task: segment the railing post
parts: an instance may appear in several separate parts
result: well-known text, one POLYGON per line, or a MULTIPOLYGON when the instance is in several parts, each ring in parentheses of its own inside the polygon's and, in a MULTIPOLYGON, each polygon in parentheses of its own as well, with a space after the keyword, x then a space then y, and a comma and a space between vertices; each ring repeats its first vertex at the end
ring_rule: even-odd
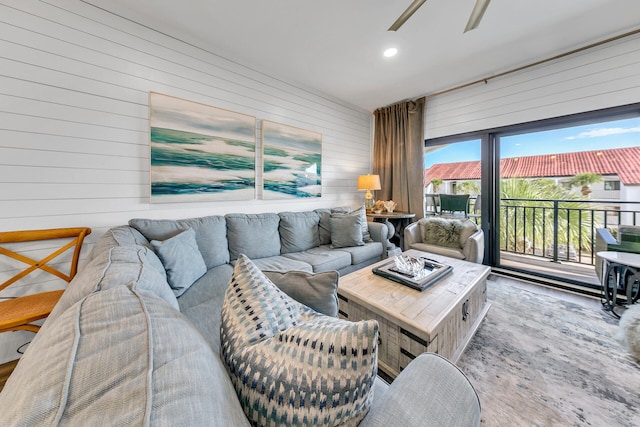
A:
POLYGON ((554 249, 553 256, 553 262, 558 262, 558 222, 559 218, 558 205, 558 200, 554 200, 553 203, 554 210, 553 215, 553 227, 554 225, 553 240, 554 249))

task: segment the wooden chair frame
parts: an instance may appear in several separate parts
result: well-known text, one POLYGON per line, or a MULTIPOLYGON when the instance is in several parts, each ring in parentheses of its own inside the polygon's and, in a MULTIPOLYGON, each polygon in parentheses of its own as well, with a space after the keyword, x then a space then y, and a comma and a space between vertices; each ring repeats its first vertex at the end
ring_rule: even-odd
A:
MULTIPOLYGON (((80 253, 85 236, 91 233, 91 228, 67 228, 0 232, 0 244, 72 238, 69 242, 63 245, 44 258, 38 261, 21 254, 0 246, 0 254, 27 264, 27 268, 0 284, 0 291, 23 278, 32 272, 40 269, 69 283, 76 274, 80 253), (54 259, 74 246, 69 275, 47 264, 54 259)), ((64 291, 58 290, 24 296, 0 302, 0 332, 23 330, 37 332, 40 327, 29 323, 48 316, 64 291)))

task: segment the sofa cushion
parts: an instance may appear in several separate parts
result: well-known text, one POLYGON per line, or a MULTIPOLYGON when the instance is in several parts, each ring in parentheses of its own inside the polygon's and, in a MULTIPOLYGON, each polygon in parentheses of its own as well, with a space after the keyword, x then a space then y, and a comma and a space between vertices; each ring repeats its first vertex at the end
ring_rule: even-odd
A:
POLYGON ((263 271, 269 280, 271 280, 276 286, 290 297, 320 313, 337 318, 339 305, 337 295, 338 283, 339 275, 337 271, 328 271, 316 274, 298 271, 285 272, 287 273, 263 271))
POLYGON ((221 425, 248 425, 223 365, 198 333, 184 317, 151 292, 133 290, 122 285, 87 296, 64 312, 44 334, 38 333, 0 395, 3 425, 151 425, 155 426, 208 425, 214 420, 221 425))
POLYGON ((195 231, 197 244, 208 270, 216 266, 228 263, 230 260, 227 237, 227 231, 225 218, 221 216, 207 216, 196 218, 173 220, 133 219, 129 220, 129 225, 141 232, 148 240, 157 240, 161 241, 166 240, 190 228, 195 231))
POLYGON ((376 321, 351 322, 322 315, 296 302, 281 291, 246 257, 241 257, 236 264, 233 277, 226 294, 222 313, 221 352, 242 406, 250 422, 255 425, 356 425, 368 412, 373 396, 372 392, 377 370, 377 351, 378 325, 376 321))
POLYGON ((89 294, 124 284, 131 288, 151 291, 160 297, 176 310, 180 310, 176 298, 167 281, 164 267, 152 249, 141 246, 115 246, 106 251, 96 254, 96 257, 79 271, 67 288, 49 316, 43 328, 67 309, 89 294))
POLYGON ((362 206, 354 210, 350 210, 349 208, 339 207, 341 208, 333 208, 331 211, 331 217, 333 218, 339 216, 356 216, 360 218, 360 224, 362 228, 362 234, 363 242, 367 243, 373 241, 370 235, 368 225, 366 214, 366 210, 364 206, 362 206))
POLYGON ((178 299, 178 303, 182 314, 193 323, 207 341, 215 353, 219 355, 220 343, 220 318, 225 292, 233 272, 233 267, 229 264, 225 264, 209 270, 199 279, 183 294, 178 299))
POLYGON ((237 260, 241 253, 251 258, 262 258, 280 255, 281 249, 279 230, 279 225, 280 217, 274 213, 265 213, 261 214, 228 214, 225 216, 227 223, 227 230, 231 260, 237 260))
POLYGON ((354 265, 370 260, 373 258, 378 258, 382 255, 383 251, 383 246, 381 242, 375 242, 367 243, 364 246, 346 247, 340 249, 341 252, 348 252, 351 256, 351 264, 354 265))
MULTIPOLYGON (((309 263, 292 258, 293 254, 282 255, 258 259, 254 259, 253 262, 258 268, 264 271, 276 271, 285 272, 294 270, 299 271, 314 272, 313 268, 309 263)), ((236 260, 231 263, 235 265, 236 260)))
POLYGON ((99 254, 106 251, 110 248, 114 246, 136 245, 145 246, 151 249, 150 243, 138 230, 126 225, 111 228, 104 233, 96 242, 88 258, 90 260, 95 258, 99 254))
POLYGON ((320 245, 319 241, 318 230, 320 217, 318 213, 312 211, 308 212, 283 212, 278 214, 280 218, 279 229, 281 245, 281 254, 303 251, 320 245))
MULTIPOLYGON (((316 273, 334 270, 339 270, 350 265, 351 265, 351 255, 341 250, 333 250, 327 246, 321 246, 300 252, 287 254, 282 256, 310 265, 312 269, 311 271, 316 273)), ((256 264, 260 265, 259 260, 255 260, 256 264)), ((260 268, 263 270, 269 270, 271 269, 260 268)))
POLYGON ((331 248, 338 248, 364 245, 362 230, 362 220, 360 216, 352 216, 348 215, 342 216, 332 216, 330 220, 331 230, 331 248))
POLYGON ((151 244, 166 270, 167 280, 173 291, 176 296, 180 296, 199 278, 207 272, 207 268, 197 245, 195 233, 193 229, 188 229, 164 241, 152 240, 151 244))
POLYGON ((437 254, 457 259, 464 260, 465 256, 461 249, 452 248, 443 246, 434 245, 423 243, 414 243, 410 245, 410 249, 415 249, 421 251, 437 254))

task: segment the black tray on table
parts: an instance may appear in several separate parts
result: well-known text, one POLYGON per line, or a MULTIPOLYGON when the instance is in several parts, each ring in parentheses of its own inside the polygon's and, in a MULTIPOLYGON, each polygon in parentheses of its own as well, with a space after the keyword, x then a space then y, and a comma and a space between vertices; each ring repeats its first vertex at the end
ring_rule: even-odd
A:
MULTIPOLYGON (((423 291, 427 288, 432 285, 452 271, 452 267, 434 260, 422 257, 417 257, 424 262, 423 271, 418 275, 414 275, 401 270, 396 266, 396 262, 392 260, 378 267, 373 268, 373 273, 380 276, 421 291, 423 291)), ((408 257, 402 256, 406 259, 408 257)))

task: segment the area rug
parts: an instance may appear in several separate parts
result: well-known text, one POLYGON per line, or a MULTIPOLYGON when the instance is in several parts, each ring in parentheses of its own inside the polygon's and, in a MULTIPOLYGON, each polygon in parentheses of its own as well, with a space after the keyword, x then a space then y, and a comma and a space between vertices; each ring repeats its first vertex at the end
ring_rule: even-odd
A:
POLYGON ((640 366, 614 338, 617 331, 617 319, 597 308, 591 308, 510 286, 506 281, 488 283, 488 299, 492 305, 487 317, 458 363, 475 387, 481 399, 482 426, 640 426, 640 366))

